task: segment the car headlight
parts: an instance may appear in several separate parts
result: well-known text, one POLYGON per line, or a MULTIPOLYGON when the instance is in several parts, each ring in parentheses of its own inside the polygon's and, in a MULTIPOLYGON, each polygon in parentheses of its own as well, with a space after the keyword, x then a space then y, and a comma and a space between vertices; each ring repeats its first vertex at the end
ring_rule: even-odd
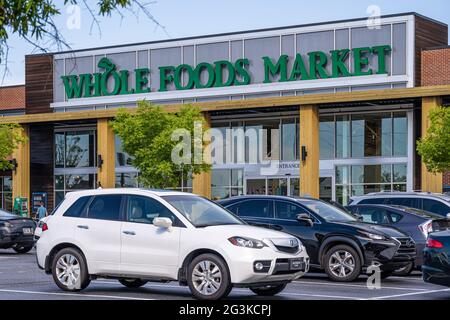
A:
POLYGON ((359 231, 359 232, 363 237, 368 238, 372 240, 387 240, 387 238, 385 236, 371 233, 362 231, 359 231))
POLYGON ((254 239, 250 238, 247 238, 236 236, 228 239, 233 245, 241 247, 251 248, 260 249, 267 246, 265 243, 259 240, 254 239))
POLYGON ((5 222, 0 222, 0 227, 11 228, 13 225, 11 223, 4 221, 5 222))

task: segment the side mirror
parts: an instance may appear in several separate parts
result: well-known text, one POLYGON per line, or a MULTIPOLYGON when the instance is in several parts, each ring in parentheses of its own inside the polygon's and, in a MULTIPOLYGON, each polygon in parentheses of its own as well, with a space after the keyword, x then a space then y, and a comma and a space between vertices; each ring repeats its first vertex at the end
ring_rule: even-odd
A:
POLYGON ((172 220, 168 218, 163 217, 161 218, 154 218, 153 220, 153 224, 154 226, 164 228, 170 230, 172 226, 172 220))
POLYGON ((450 214, 449 212, 446 216, 448 220, 449 219, 450 221, 450 214))
POLYGON ((313 221, 308 214, 304 213, 302 213, 297 215, 297 221, 302 222, 300 223, 305 223, 311 227, 314 225, 313 221))

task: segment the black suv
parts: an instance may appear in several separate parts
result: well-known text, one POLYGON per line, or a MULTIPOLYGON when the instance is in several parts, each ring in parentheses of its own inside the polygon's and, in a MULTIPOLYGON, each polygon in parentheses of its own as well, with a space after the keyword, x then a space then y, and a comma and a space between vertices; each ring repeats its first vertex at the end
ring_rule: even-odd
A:
POLYGON ((311 265, 324 270, 333 281, 354 281, 365 268, 374 264, 380 266, 382 278, 386 278, 398 269, 407 266, 415 259, 416 253, 415 244, 412 238, 400 231, 394 228, 363 223, 354 216, 342 210, 323 201, 311 198, 294 198, 279 196, 241 196, 219 201, 217 202, 250 224, 287 232, 298 237, 303 243, 310 257, 311 265))

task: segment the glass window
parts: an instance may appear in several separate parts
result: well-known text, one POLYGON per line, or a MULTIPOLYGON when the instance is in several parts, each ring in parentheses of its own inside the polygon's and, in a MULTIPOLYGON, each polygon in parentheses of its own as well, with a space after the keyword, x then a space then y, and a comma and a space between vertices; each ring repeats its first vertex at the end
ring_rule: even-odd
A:
POLYGON ((293 203, 291 203, 283 201, 275 201, 275 218, 279 219, 292 220, 296 220, 298 214, 303 213, 307 213, 307 211, 303 208, 293 203))
POLYGON ((385 203, 386 204, 402 206, 407 207, 416 208, 420 209, 421 205, 421 202, 419 198, 398 197, 394 198, 388 197, 390 198, 386 198, 385 203))
POLYGON ((282 122, 282 160, 287 161, 291 161, 296 160, 296 149, 297 141, 299 136, 296 129, 296 123, 295 119, 283 119, 282 122))
POLYGON ((134 188, 138 187, 138 173, 136 172, 134 173, 116 173, 115 176, 115 187, 118 188, 134 188))
POLYGON ((213 164, 218 164, 229 163, 232 159, 227 159, 230 155, 227 149, 228 146, 227 139, 231 138, 226 135, 229 134, 229 124, 228 123, 224 124, 219 124, 214 126, 211 130, 211 158, 213 164))
POLYGON ((122 142, 119 136, 115 135, 115 151, 116 155, 115 160, 115 166, 117 167, 132 166, 132 162, 133 158, 127 153, 123 150, 122 142))
POLYGON ((320 199, 328 202, 332 200, 332 177, 320 177, 319 180, 319 195, 320 199))
POLYGON ((82 197, 75 201, 64 214, 65 217, 81 217, 84 211, 84 209, 86 205, 92 197, 88 196, 84 196, 86 197, 82 197))
POLYGON ((384 113, 380 114, 352 115, 352 157, 388 156, 391 156, 392 144, 392 119, 390 113, 384 113))
POLYGON ((201 197, 189 195, 174 195, 172 196, 163 196, 164 199, 174 207, 182 214, 196 227, 204 227, 218 225, 226 225, 245 224, 240 220, 229 212, 213 202, 201 197))
POLYGON ((289 179, 290 183, 290 195, 288 196, 298 197, 300 194, 300 179, 298 178, 291 178, 289 179))
POLYGON ((394 182, 402 182, 406 183, 407 181, 407 164, 394 164, 393 167, 393 178, 394 182))
POLYGON ((408 142, 407 135, 408 137, 407 118, 406 113, 394 113, 394 117, 393 120, 394 124, 393 145, 394 143, 393 150, 393 156, 407 156, 407 150, 408 142))
POLYGON ((66 186, 66 190, 82 190, 91 189, 95 188, 95 178, 94 174, 67 174, 69 175, 65 175, 66 186))
POLYGON ((385 209, 375 208, 360 207, 359 210, 359 214, 363 217, 363 221, 367 223, 378 224, 390 224, 389 216, 387 211, 385 209))
POLYGON ((127 221, 131 222, 140 223, 153 224, 153 219, 156 218, 162 218, 162 217, 171 219, 174 226, 176 226, 178 220, 174 214, 165 206, 158 201, 154 199, 148 197, 140 196, 129 196, 128 199, 127 217, 127 221))
POLYGON ((350 214, 330 204, 317 200, 308 200, 304 199, 300 201, 302 205, 308 208, 325 220, 331 222, 339 222, 356 221, 356 218, 350 214))
POLYGON ((350 157, 350 118, 347 114, 343 116, 337 116, 336 119, 336 158, 345 158, 350 157))
POLYGON ((90 167, 95 166, 95 131, 76 131, 74 132, 66 132, 66 138, 65 161, 65 167, 69 168, 90 167))
POLYGON ((62 168, 64 167, 65 157, 65 133, 61 132, 59 133, 55 133, 55 167, 58 168, 62 168))
POLYGON ((396 223, 400 221, 403 217, 402 215, 395 213, 391 211, 390 210, 389 215, 390 219, 392 223, 396 223))
POLYGON ((211 185, 212 199, 217 200, 228 198, 231 196, 243 195, 243 169, 212 169, 211 185))
MULTIPOLYGON (((246 140, 244 126, 242 122, 234 122, 230 125, 232 126, 231 133, 232 147, 233 159, 233 163, 244 163, 246 160, 246 151, 245 146, 246 140)), ((257 135, 253 138, 257 141, 257 135)))
POLYGON ((272 201, 268 200, 258 199, 253 200, 249 200, 240 202, 231 206, 230 206, 229 210, 239 216, 244 217, 252 217, 269 218, 273 218, 272 209, 271 210, 272 205, 272 201))
POLYGON ((334 154, 335 148, 334 144, 335 138, 335 126, 334 117, 327 116, 325 117, 320 117, 319 139, 320 153, 320 159, 330 159, 334 158, 334 154))
POLYGON ((247 179, 246 182, 247 189, 246 190, 246 194, 251 195, 265 195, 266 193, 266 179, 247 179))
POLYGON ((358 204, 383 204, 385 202, 385 198, 371 198, 369 199, 365 199, 361 200, 358 204))
POLYGON ((279 179, 267 179, 268 196, 269 195, 276 195, 287 196, 287 178, 281 178, 279 179))
POLYGON ((122 195, 98 195, 100 196, 95 196, 88 209, 88 218, 93 219, 107 220, 116 221, 121 221, 121 205, 122 195))
POLYGON ((438 201, 429 199, 423 199, 423 210, 438 214, 441 216, 446 216, 449 212, 450 214, 450 207, 438 201))

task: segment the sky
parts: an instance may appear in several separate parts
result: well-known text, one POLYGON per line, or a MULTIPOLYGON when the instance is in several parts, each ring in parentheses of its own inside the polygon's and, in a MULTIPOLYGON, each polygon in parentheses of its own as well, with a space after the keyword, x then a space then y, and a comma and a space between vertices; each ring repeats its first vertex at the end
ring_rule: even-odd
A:
MULTIPOLYGON (((142 3, 150 3, 147 8, 163 28, 159 27, 141 12, 137 16, 130 12, 123 12, 123 16, 114 13, 111 17, 99 17, 100 29, 92 23, 92 18, 87 10, 80 5, 79 9, 67 6, 60 6, 61 15, 54 21, 71 49, 80 49, 138 42, 142 42, 211 34, 330 21, 355 18, 368 17, 378 9, 381 15, 393 14, 413 11, 450 25, 450 0, 389 0, 385 1, 365 0, 316 0, 312 1, 294 0, 142 0, 142 3)), ((25 55, 39 52, 18 36, 11 35, 8 43, 10 47, 7 73, 1 85, 24 84, 24 67, 25 55)), ((94 9, 98 0, 87 0, 94 9)), ((4 75, 4 70, 0 65, 0 75, 4 75)), ((49 47, 50 52, 58 49, 49 47)), ((58 0, 54 3, 64 2, 58 0)))

